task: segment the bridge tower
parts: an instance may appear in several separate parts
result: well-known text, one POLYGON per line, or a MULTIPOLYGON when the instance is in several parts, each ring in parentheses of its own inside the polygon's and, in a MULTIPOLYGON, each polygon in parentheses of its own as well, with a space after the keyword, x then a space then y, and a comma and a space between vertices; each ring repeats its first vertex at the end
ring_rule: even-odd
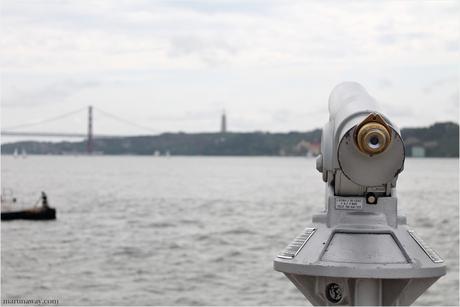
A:
POLYGON ((222 114, 221 121, 221 133, 224 134, 227 132, 227 122, 225 109, 222 114))
POLYGON ((93 119, 92 110, 93 110, 92 106, 88 106, 88 124, 87 139, 86 148, 87 154, 91 154, 93 151, 93 119))

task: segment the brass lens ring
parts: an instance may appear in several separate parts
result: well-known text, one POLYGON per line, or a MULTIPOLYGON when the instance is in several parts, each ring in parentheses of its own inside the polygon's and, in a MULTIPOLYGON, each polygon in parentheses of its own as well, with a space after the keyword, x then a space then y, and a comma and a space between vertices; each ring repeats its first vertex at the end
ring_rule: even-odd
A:
POLYGON ((390 142, 390 135, 388 131, 385 126, 379 123, 375 122, 368 122, 359 128, 357 135, 357 144, 360 151, 366 154, 377 154, 383 152, 388 146, 390 142))

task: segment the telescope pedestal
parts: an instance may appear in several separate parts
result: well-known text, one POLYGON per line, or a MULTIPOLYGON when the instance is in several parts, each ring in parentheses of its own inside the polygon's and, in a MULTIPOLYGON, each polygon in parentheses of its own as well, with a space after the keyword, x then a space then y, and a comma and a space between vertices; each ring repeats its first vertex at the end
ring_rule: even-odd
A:
POLYGON ((348 305, 351 306, 406 306, 411 304, 428 288, 440 277, 431 278, 413 279, 387 279, 355 278, 338 278, 334 277, 330 278, 325 277, 301 275, 284 273, 296 286, 313 305, 320 306, 348 305), (329 294, 330 291, 335 294, 329 294))
POLYGON ((313 305, 410 305, 439 278, 447 272, 442 259, 411 230, 407 227, 405 218, 397 215, 397 199, 393 197, 379 197, 377 204, 367 204, 364 197, 336 197, 329 189, 327 211, 322 214, 314 216, 312 228, 306 228, 274 261, 275 270, 283 272, 296 286, 313 305))

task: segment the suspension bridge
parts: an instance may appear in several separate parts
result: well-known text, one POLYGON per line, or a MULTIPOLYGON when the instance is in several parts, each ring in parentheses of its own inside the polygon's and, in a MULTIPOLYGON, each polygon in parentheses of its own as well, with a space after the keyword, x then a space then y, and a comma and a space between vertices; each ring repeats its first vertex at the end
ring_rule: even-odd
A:
POLYGON ((36 122, 32 123, 3 128, 1 130, 1 136, 8 136, 41 137, 53 137, 76 138, 86 138, 86 150, 90 155, 93 151, 94 139, 101 138, 109 138, 126 137, 126 135, 95 134, 93 131, 93 123, 94 119, 93 114, 93 110, 97 110, 101 114, 105 116, 128 125, 133 126, 152 133, 159 133, 151 128, 143 126, 100 109, 92 106, 87 106, 89 107, 80 109, 36 122), (59 132, 50 132, 27 130, 25 131, 21 129, 34 127, 64 119, 81 112, 87 109, 87 128, 86 132, 77 133, 59 132))

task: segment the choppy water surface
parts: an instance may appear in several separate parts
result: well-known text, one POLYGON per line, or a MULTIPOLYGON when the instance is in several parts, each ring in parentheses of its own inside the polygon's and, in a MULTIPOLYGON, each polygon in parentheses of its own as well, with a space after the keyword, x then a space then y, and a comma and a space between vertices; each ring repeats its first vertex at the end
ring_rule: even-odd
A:
MULTIPOLYGON (((36 157, 21 159, 2 157, 2 186, 13 188, 17 197, 28 205, 34 203, 42 190, 47 191, 51 204, 58 209, 58 220, 49 222, 17 221, 1 223, 2 298, 58 299, 61 305, 102 305, 305 305, 305 299, 284 276, 272 270, 272 260, 311 220, 312 215, 323 208, 324 186, 313 159, 295 158, 105 157, 36 157)), ((415 304, 422 305, 458 305, 458 229, 458 159, 408 159, 399 183, 400 208, 408 214, 408 224, 443 256, 448 266, 448 274, 431 287, 415 304)))

